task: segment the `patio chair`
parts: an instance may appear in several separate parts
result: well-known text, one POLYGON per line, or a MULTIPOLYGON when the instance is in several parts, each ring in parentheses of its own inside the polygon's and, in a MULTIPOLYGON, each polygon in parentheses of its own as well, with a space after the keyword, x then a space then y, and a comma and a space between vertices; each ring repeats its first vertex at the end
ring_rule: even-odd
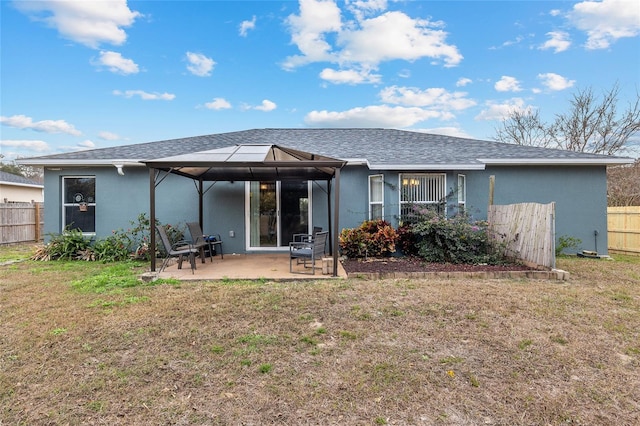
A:
POLYGON ((193 274, 196 268, 195 261, 195 254, 199 251, 188 242, 181 240, 172 244, 168 236, 164 227, 160 225, 156 225, 156 230, 160 237, 160 240, 165 249, 166 255, 159 272, 162 272, 167 265, 170 259, 176 257, 178 258, 178 269, 182 269, 182 263, 184 255, 188 256, 193 274))
MULTIPOLYGON (((292 265, 294 258, 297 264, 303 263, 304 267, 307 268, 307 262, 310 262, 311 274, 314 275, 316 266, 315 264, 317 260, 321 260, 325 253, 325 248, 328 235, 328 231, 318 232, 313 239, 313 241, 294 242, 290 242, 290 272, 294 273, 292 265)), ((297 273, 307 273, 298 271, 297 273)))
POLYGON ((205 235, 200 227, 199 222, 188 222, 187 224, 193 245, 198 249, 203 264, 205 261, 205 247, 209 248, 209 253, 211 257, 211 262, 213 262, 213 254, 219 250, 222 260, 223 258, 222 242, 220 234, 215 234, 205 235))
POLYGON ((312 234, 307 234, 299 233, 293 234, 293 242, 307 242, 312 241, 315 236, 317 233, 322 231, 322 227, 316 226, 314 226, 313 229, 312 234))

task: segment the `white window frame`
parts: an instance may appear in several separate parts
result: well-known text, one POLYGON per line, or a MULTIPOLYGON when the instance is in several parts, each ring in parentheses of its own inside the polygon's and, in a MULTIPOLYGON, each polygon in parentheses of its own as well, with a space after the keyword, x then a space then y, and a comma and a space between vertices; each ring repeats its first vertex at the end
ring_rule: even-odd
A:
POLYGON ((369 220, 378 219, 376 216, 374 219, 373 210, 373 206, 380 206, 381 217, 378 218, 384 220, 385 215, 384 212, 384 174, 377 174, 375 175, 370 175, 368 178, 368 195, 369 201, 368 218, 369 220), (380 192, 378 197, 374 197, 373 191, 374 191, 377 185, 375 187, 372 181, 380 179, 379 190, 380 192), (381 201, 372 201, 377 198, 381 201))
POLYGON ((94 194, 95 196, 96 184, 96 175, 72 175, 70 176, 62 176, 61 201, 61 229, 64 230, 67 225, 67 220, 66 215, 67 207, 74 207, 79 209, 81 204, 86 204, 87 207, 93 207, 94 217, 94 231, 87 232, 83 230, 82 235, 95 235, 96 231, 95 230, 97 226, 96 219, 96 199, 76 201, 70 203, 66 201, 66 196, 67 186, 65 182, 68 179, 93 179, 94 183, 94 194))
POLYGON ((399 176, 399 195, 400 217, 403 217, 403 211, 408 204, 413 205, 421 205, 425 206, 438 205, 445 201, 444 214, 446 214, 446 173, 401 173, 399 176))
POLYGON ((467 196, 466 185, 466 175, 462 174, 458 174, 457 179, 457 190, 458 208, 460 212, 464 212, 466 208, 466 200, 467 196))

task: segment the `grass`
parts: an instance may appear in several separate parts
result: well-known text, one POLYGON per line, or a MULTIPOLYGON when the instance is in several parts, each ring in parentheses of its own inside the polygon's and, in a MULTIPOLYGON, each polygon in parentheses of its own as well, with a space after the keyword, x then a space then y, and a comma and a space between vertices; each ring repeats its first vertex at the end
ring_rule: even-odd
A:
MULTIPOLYGON (((566 257, 558 259, 558 267, 572 273, 569 282, 477 279, 381 280, 335 280, 307 282, 234 281, 142 284, 134 279, 144 265, 85 262, 22 262, 0 266, 0 421, 3 425, 86 424, 271 424, 444 425, 467 424, 513 425, 552 424, 640 424, 640 258, 618 256, 614 262, 566 257)), ((10 257, 2 247, 0 258, 10 257)))

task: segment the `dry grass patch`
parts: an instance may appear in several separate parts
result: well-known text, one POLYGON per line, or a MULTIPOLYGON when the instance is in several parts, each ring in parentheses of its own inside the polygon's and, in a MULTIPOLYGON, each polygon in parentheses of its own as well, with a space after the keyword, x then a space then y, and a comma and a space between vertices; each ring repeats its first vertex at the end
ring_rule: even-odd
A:
POLYGON ((98 293, 71 283, 80 278, 102 274, 108 264, 24 262, 0 268, 0 320, 4 328, 0 340, 0 417, 5 424, 290 424, 510 424, 639 424, 640 416, 640 260, 610 262, 586 259, 561 259, 559 267, 573 273, 570 282, 510 280, 419 280, 276 282, 207 282, 113 287, 98 293))

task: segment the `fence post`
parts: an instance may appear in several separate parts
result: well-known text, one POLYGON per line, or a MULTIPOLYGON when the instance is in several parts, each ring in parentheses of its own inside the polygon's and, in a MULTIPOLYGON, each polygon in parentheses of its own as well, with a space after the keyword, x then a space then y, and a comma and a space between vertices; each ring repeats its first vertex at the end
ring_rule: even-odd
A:
POLYGON ((35 233, 34 238, 35 242, 39 242, 40 238, 40 204, 38 203, 34 203, 35 207, 35 233))
POLYGON ((490 206, 494 204, 494 199, 495 179, 495 175, 491 175, 489 178, 489 196, 488 205, 490 206))

